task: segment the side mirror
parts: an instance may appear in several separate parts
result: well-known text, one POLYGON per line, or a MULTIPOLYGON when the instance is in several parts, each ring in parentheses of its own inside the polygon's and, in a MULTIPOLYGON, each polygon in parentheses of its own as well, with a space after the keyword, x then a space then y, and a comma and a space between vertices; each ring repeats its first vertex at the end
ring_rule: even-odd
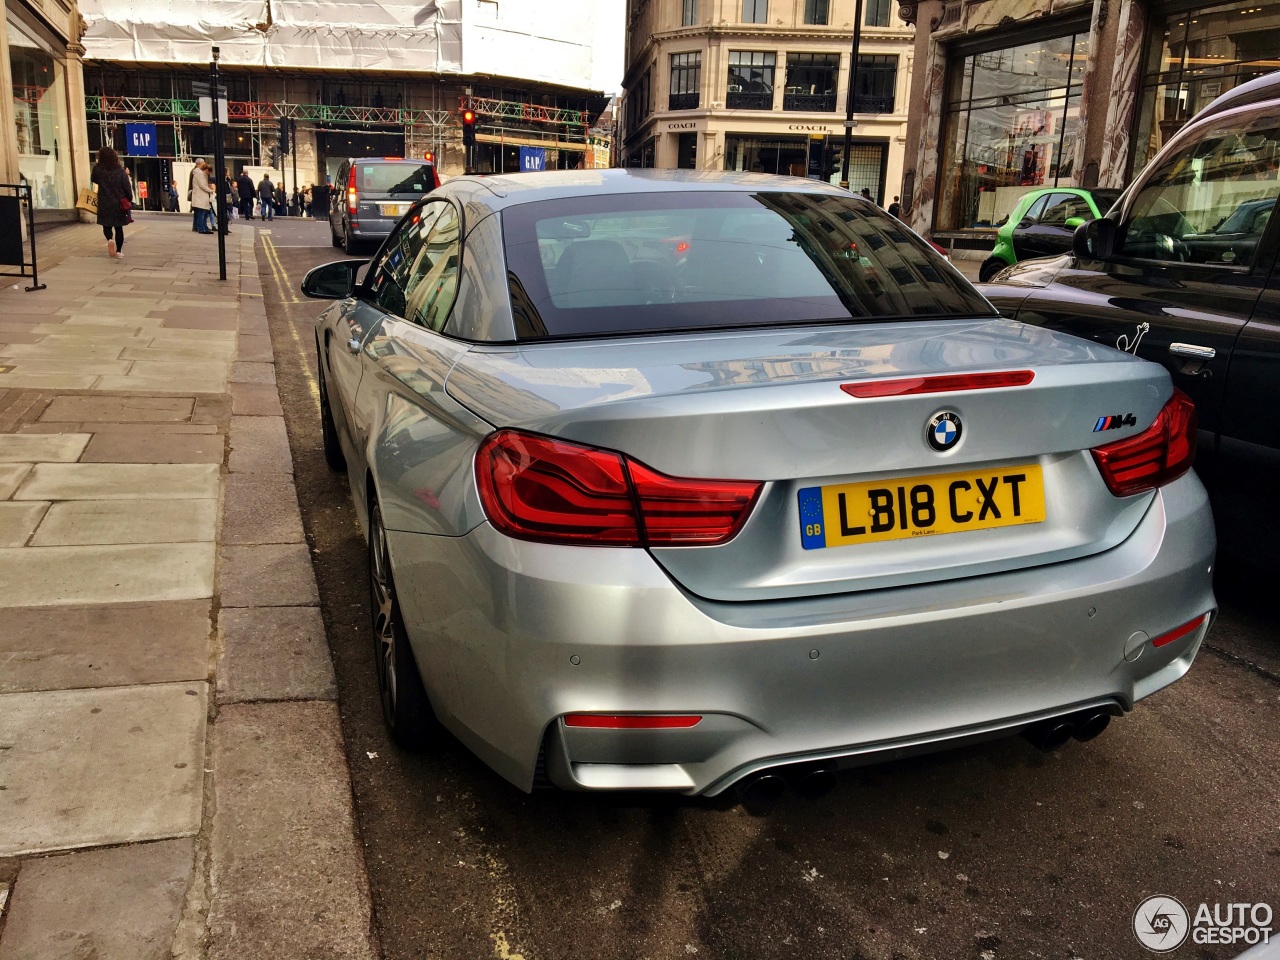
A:
POLYGON ((1086 222, 1086 220, 1082 217, 1071 217, 1065 221, 1064 226, 1068 229, 1074 230, 1086 222))
POLYGON ((366 259, 334 261, 315 267, 306 274, 300 285, 301 292, 307 297, 315 299, 344 299, 353 295, 356 287, 356 275, 358 270, 370 261, 366 259))
POLYGON ((1107 260, 1112 258, 1115 251, 1117 235, 1117 224, 1104 216, 1082 224, 1076 227, 1072 240, 1073 252, 1076 257, 1083 259, 1107 260))

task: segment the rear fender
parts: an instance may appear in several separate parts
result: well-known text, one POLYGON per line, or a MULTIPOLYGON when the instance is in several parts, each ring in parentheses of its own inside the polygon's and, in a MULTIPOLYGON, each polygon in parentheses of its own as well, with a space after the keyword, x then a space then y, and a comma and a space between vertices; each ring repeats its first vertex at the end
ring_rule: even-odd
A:
POLYGON ((357 504, 364 509, 370 495, 377 495, 388 530, 460 537, 485 520, 476 489, 473 464, 477 446, 493 428, 439 391, 428 404, 415 394, 410 398, 398 390, 387 391, 365 449, 365 461, 369 469, 359 478, 363 489, 355 491, 357 504))

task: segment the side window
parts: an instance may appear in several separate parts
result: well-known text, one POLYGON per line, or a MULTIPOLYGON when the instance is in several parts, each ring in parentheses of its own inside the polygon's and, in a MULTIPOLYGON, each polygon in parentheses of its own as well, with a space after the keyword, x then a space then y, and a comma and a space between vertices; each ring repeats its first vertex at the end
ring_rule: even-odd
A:
POLYGON ((420 249, 408 274, 405 289, 407 299, 405 318, 435 331, 440 331, 444 326, 456 296, 461 248, 460 226, 461 222, 456 210, 451 204, 441 204, 442 209, 420 249))
POLYGON ((1273 108, 1248 118, 1229 118, 1207 128, 1168 157, 1148 176, 1126 211, 1121 230, 1120 252, 1123 256, 1160 261, 1173 261, 1251 267, 1260 237, 1257 215, 1271 210, 1280 194, 1280 114, 1273 108))
POLYGON ((414 263, 418 258, 433 222, 448 204, 432 203, 422 209, 417 220, 406 220, 390 237, 382 250, 379 261, 374 265, 369 289, 373 301, 384 311, 399 317, 408 318, 408 289, 414 263))
POLYGON ((1087 202, 1082 198, 1072 194, 1052 194, 1039 221, 1044 226, 1064 227, 1068 219, 1074 217, 1083 217, 1092 220, 1092 214, 1089 210, 1087 202))
POLYGON ((1049 200, 1050 195, 1046 195, 1036 199, 1016 226, 1032 226, 1038 221, 1049 200))

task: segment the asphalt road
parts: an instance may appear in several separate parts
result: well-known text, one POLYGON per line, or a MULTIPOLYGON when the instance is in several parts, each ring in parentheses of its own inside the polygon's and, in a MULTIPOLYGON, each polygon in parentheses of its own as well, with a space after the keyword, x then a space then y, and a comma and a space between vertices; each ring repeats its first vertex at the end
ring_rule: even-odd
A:
MULTIPOLYGON (((343 255, 331 248, 325 223, 278 221, 269 225, 259 259, 301 505, 338 681, 342 719, 382 948, 387 958, 517 958, 550 960, 846 958, 850 960, 1151 957, 1131 932, 1135 907, 1150 894, 1169 894, 1189 905, 1267 902, 1280 913, 1280 623, 1267 591, 1222 578, 1223 615, 1189 676, 1120 719, 1098 740, 1045 756, 1018 738, 845 773, 834 790, 816 802, 790 796, 762 818, 724 800, 519 793, 453 741, 423 756, 404 753, 388 740, 379 715, 367 602, 365 549, 344 479, 325 468, 318 429, 313 322, 325 304, 303 300, 297 290, 306 268, 343 255)), ((1168 957, 1229 958, 1244 947, 1188 945, 1168 957)))

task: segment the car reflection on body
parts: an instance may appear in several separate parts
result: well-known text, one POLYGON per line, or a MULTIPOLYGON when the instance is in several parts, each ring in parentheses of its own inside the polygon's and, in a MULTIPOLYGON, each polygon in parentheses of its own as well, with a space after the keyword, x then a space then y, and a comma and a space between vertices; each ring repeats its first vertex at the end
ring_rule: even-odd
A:
POLYGON ((441 723, 516 787, 671 790, 690 794, 772 790, 786 774, 820 786, 840 767, 1024 731, 1045 748, 1089 736, 1188 670, 1216 608, 1209 581, 1215 541, 1202 486, 1190 471, 1195 421, 1162 367, 1075 338, 1003 320, 941 256, 873 204, 822 183, 757 175, 608 170, 454 179, 411 209, 356 283, 362 260, 312 270, 303 292, 336 300, 317 325, 325 456, 347 472, 369 548, 376 659, 384 716, 397 742, 427 744, 441 723))

